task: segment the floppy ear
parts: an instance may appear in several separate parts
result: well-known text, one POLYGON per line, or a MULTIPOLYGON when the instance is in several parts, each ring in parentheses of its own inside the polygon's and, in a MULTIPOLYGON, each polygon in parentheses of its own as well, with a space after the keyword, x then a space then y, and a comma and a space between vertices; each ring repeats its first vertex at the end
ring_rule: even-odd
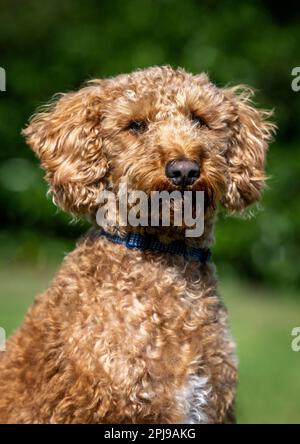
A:
POLYGON ((228 174, 227 189, 221 202, 223 206, 231 211, 238 211, 255 202, 259 199, 265 183, 266 178, 264 170, 265 161, 265 157, 269 142, 277 126, 266 120, 272 115, 272 111, 254 109, 250 99, 253 95, 253 90, 243 85, 223 90, 226 96, 231 102, 233 106, 235 116, 235 120, 232 124, 232 129, 233 133, 230 140, 226 156, 228 165, 228 174))
POLYGON ((23 131, 26 140, 40 159, 42 167, 46 172, 45 177, 49 184, 55 202, 65 210, 74 214, 89 213, 95 205, 97 197, 103 186, 101 182, 107 172, 107 163, 103 151, 100 124, 102 104, 101 94, 102 90, 100 84, 83 88, 77 92, 60 95, 58 99, 43 108, 43 111, 33 116, 29 124, 23 131))

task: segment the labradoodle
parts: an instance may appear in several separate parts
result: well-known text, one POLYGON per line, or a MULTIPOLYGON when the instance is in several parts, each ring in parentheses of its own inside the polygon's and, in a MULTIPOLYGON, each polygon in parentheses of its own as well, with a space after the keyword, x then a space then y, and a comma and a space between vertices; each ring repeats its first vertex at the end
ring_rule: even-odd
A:
POLYGON ((219 205, 231 212, 238 212, 259 199, 265 182, 264 165, 266 151, 275 126, 268 121, 271 112, 254 108, 251 101, 252 90, 244 86, 220 88, 211 83, 205 74, 195 75, 163 65, 107 79, 94 80, 78 91, 61 95, 34 116, 23 132, 27 141, 40 160, 55 203, 64 210, 74 215, 88 217, 94 227, 79 242, 75 250, 66 256, 60 269, 47 290, 36 298, 21 327, 8 341, 6 351, 0 354, 0 423, 225 423, 234 421, 234 403, 237 373, 234 343, 228 331, 226 310, 219 298, 214 266, 209 258, 209 250, 213 242, 214 218, 219 205), (204 232, 199 238, 187 238, 182 227, 168 226, 133 226, 118 223, 108 231, 96 224, 99 193, 104 190, 114 191, 125 177, 130 190, 140 190, 149 195, 153 191, 191 190, 204 192, 204 232))

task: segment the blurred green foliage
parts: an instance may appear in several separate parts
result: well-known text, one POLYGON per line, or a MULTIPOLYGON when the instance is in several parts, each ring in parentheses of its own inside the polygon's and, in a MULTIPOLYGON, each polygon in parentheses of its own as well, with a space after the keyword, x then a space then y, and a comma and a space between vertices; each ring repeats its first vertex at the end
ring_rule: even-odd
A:
POLYGON ((244 83, 249 84, 257 89, 256 101, 260 106, 275 109, 275 119, 279 127, 279 132, 269 154, 268 168, 270 189, 266 193, 260 209, 251 220, 232 219, 221 213, 217 229, 217 242, 214 251, 215 260, 227 274, 238 273, 249 279, 264 282, 269 285, 300 288, 300 277, 298 259, 300 255, 300 201, 298 197, 300 170, 300 94, 291 90, 291 69, 299 65, 300 31, 300 8, 284 6, 270 1, 245 1, 149 0, 76 0, 41 2, 37 0, 1 0, 0 35, 0 65, 7 70, 7 92, 0 92, 0 190, 1 222, 0 241, 2 249, 2 259, 9 263, 19 260, 37 259, 42 261, 45 255, 57 255, 59 251, 70 249, 76 237, 84 231, 85 224, 70 224, 70 218, 55 209, 50 198, 46 199, 46 189, 38 163, 22 139, 20 131, 37 106, 47 101, 54 93, 78 88, 88 78, 110 76, 142 67, 159 64, 171 64, 195 72, 206 71, 217 85, 244 83))

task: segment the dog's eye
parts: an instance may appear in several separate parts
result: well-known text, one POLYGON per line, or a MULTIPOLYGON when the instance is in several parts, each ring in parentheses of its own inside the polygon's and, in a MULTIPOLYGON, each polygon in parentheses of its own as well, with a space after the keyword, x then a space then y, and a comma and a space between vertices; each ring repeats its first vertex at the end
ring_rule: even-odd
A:
POLYGON ((208 128, 208 125, 204 118, 195 114, 196 113, 192 113, 191 115, 191 119, 193 123, 197 125, 199 127, 204 127, 208 128))
POLYGON ((148 126, 146 122, 144 121, 131 121, 127 127, 127 129, 135 133, 142 133, 146 131, 148 126))

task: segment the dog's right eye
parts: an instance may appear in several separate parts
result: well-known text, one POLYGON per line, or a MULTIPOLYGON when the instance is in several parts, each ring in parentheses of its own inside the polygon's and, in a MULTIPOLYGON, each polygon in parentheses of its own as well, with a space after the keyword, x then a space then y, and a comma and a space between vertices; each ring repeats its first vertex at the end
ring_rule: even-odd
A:
POLYGON ((128 130, 135 133, 142 133, 146 131, 148 126, 147 127, 147 123, 144 121, 131 121, 127 127, 128 130))

